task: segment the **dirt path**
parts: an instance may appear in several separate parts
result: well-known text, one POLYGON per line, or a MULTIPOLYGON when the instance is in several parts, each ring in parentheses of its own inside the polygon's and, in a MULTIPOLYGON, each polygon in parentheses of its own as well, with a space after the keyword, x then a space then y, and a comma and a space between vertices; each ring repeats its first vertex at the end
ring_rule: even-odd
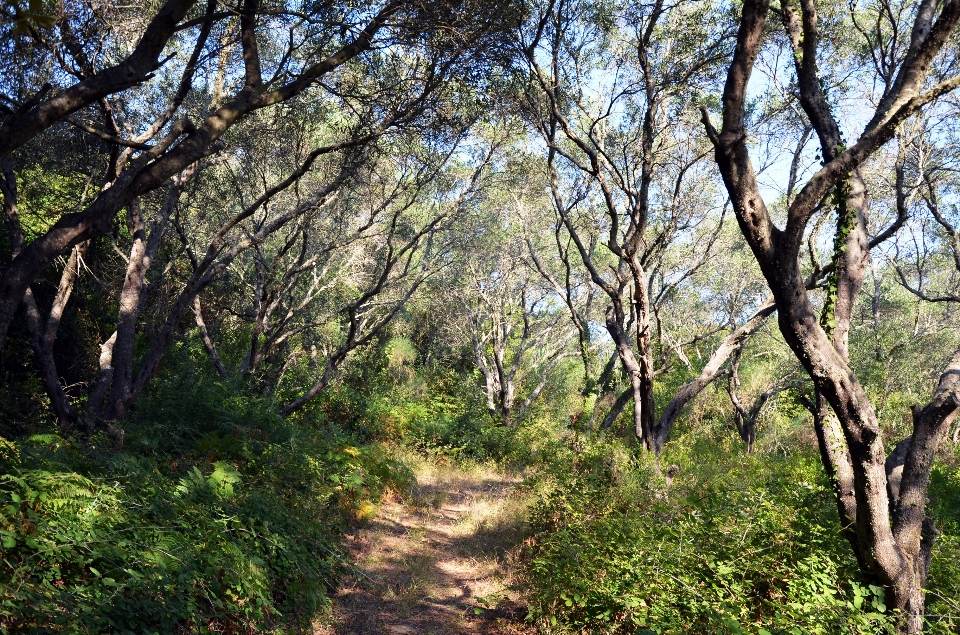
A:
POLYGON ((522 538, 525 503, 517 488, 522 478, 480 468, 468 471, 425 463, 416 466, 418 486, 404 501, 385 502, 373 520, 346 542, 359 571, 349 578, 335 597, 333 623, 316 631, 319 635, 437 635, 474 634, 506 635, 530 632, 523 620, 526 612, 510 587, 512 583, 512 551, 522 538))

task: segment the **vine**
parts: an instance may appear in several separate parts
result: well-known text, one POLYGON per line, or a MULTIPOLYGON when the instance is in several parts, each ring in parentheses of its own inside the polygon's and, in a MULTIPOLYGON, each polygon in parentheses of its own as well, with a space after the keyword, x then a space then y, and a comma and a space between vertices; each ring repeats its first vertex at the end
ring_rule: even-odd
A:
MULTIPOLYGON (((847 239, 856 227, 857 221, 857 214, 855 209, 851 210, 847 204, 850 192, 849 173, 833 189, 831 194, 833 206, 837 213, 837 226, 832 257, 832 270, 827 280, 826 296, 820 322, 822 327, 828 336, 832 336, 833 332, 837 325, 835 314, 839 288, 839 275, 842 259, 847 250, 847 239)), ((846 148, 842 142, 836 146, 835 156, 841 154, 846 148)))

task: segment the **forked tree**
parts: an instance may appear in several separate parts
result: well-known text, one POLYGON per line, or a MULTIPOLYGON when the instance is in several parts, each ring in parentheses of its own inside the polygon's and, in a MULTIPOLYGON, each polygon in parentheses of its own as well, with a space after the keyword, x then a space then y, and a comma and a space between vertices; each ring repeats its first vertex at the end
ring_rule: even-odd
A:
POLYGON ((960 20, 960 2, 922 1, 915 6, 908 38, 891 43, 889 33, 864 31, 870 49, 874 47, 882 91, 859 138, 848 146, 841 139, 835 111, 825 96, 817 64, 822 53, 817 8, 813 0, 800 0, 799 7, 785 3, 773 10, 768 0, 748 0, 743 3, 736 45, 723 90, 721 126, 717 131, 703 107, 703 123, 715 149, 715 157, 741 229, 776 300, 780 332, 812 380, 825 407, 814 417, 821 457, 834 486, 843 527, 864 574, 882 583, 890 596, 889 608, 898 612, 898 627, 902 633, 920 633, 924 620, 924 590, 937 531, 926 511, 926 496, 935 452, 960 407, 960 350, 947 365, 929 402, 912 408, 913 432, 887 456, 877 412, 849 363, 848 338, 853 304, 862 284, 870 256, 866 225, 866 189, 859 171, 864 162, 895 136, 898 126, 932 102, 960 85, 960 76, 950 76, 950 63, 935 64, 960 20), (761 194, 751 158, 747 125, 748 85, 760 50, 774 25, 767 21, 771 13, 777 13, 792 45, 801 104, 820 141, 823 165, 801 188, 787 210, 785 227, 777 226, 761 194), (825 198, 835 204, 838 218, 832 276, 822 311, 818 314, 801 270, 800 257, 809 222, 825 198))
MULTIPOLYGON (((669 405, 667 418, 657 419, 653 380, 666 369, 655 351, 655 332, 664 330, 658 304, 707 263, 723 222, 713 213, 718 206, 701 163, 708 153, 684 127, 690 127, 689 109, 684 109, 682 94, 710 85, 726 46, 727 33, 713 26, 719 18, 711 3, 670 4, 659 0, 645 5, 607 6, 565 1, 549 3, 521 36, 521 47, 531 78, 525 97, 525 111, 546 144, 548 176, 554 211, 594 285, 602 291, 607 305, 604 323, 631 388, 614 403, 615 413, 632 399, 635 434, 646 450, 659 454, 684 404, 712 380, 734 347, 721 347, 726 353, 706 379, 683 393, 683 402, 669 405), (686 241, 701 246, 676 271, 666 272, 665 254, 686 241)), ((774 310, 767 304, 757 324, 774 310)), ((673 351, 694 342, 675 342, 673 351)), ((566 248, 558 242, 563 259, 566 248)))
POLYGON ((497 252, 475 257, 464 265, 466 276, 460 298, 465 314, 476 365, 483 375, 488 412, 507 427, 512 427, 525 416, 546 387, 552 371, 565 359, 578 355, 569 348, 574 331, 564 312, 559 309, 555 288, 539 283, 540 276, 530 258, 528 248, 521 236, 510 236, 507 229, 497 240, 497 252))

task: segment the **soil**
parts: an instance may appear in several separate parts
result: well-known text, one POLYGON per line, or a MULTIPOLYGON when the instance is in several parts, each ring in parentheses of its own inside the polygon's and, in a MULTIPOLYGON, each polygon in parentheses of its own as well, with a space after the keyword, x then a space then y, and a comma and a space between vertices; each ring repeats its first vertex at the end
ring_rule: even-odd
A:
POLYGON ((481 468, 469 470, 423 462, 415 468, 418 484, 411 494, 384 502, 373 519, 345 541, 356 567, 335 596, 332 620, 314 631, 319 635, 474 635, 514 635, 534 632, 524 620, 527 612, 513 587, 516 550, 524 536, 525 501, 521 485, 523 477, 481 468))

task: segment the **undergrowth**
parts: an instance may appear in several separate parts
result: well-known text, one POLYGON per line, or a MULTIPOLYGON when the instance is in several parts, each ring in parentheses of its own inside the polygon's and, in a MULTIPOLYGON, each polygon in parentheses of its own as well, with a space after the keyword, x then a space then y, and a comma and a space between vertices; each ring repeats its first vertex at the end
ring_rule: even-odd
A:
POLYGON ((23 633, 246 633, 280 631, 311 632, 312 620, 330 606, 330 594, 346 564, 337 546, 342 529, 372 515, 385 488, 408 489, 412 475, 377 444, 361 444, 335 426, 283 421, 267 401, 245 396, 242 388, 201 375, 185 358, 171 365, 128 424, 122 449, 116 438, 102 433, 92 439, 74 438, 49 430, 11 440, 0 438, 0 631, 23 633))
MULTIPOLYGON (((628 437, 585 438, 554 412, 538 412, 513 429, 488 418, 474 387, 441 369, 400 382, 385 375, 343 379, 297 417, 284 421, 269 400, 250 396, 250 388, 203 372, 188 350, 174 354, 125 427, 123 440, 102 432, 90 439, 65 435, 50 427, 0 429, 0 631, 15 633, 225 633, 310 632, 317 616, 329 611, 331 594, 348 564, 338 546, 344 530, 373 516, 383 495, 393 489, 416 507, 435 508, 445 504, 427 480, 418 487, 409 466, 427 464, 473 476, 492 465, 525 476, 521 508, 505 510, 502 521, 479 516, 469 530, 495 545, 525 541, 510 557, 529 607, 529 621, 543 633, 715 634, 797 635, 886 633, 894 628, 883 588, 863 579, 837 524, 835 502, 813 448, 772 428, 757 455, 746 456, 725 428, 685 422, 669 445, 661 466, 677 463, 680 471, 669 484, 628 437)), ((928 633, 957 633, 960 610, 960 473, 955 460, 937 463, 930 485, 931 510, 942 533, 935 549, 927 599, 928 633)))
MULTIPOLYGON (((713 445, 706 438, 694 448, 676 449, 665 461, 683 465, 669 487, 647 460, 639 459, 618 440, 596 441, 579 453, 559 445, 545 457, 542 478, 550 483, 549 492, 530 512, 532 536, 524 548, 524 586, 530 598, 530 617, 546 632, 661 634, 701 633, 823 635, 844 633, 870 635, 895 631, 893 616, 886 612, 884 588, 862 579, 836 520, 836 507, 816 456, 811 453, 751 456, 713 445)), ((935 473, 933 489, 941 502, 937 520, 943 532, 933 562, 928 600, 928 633, 956 633, 957 554, 957 515, 960 478, 941 465, 935 473)))

